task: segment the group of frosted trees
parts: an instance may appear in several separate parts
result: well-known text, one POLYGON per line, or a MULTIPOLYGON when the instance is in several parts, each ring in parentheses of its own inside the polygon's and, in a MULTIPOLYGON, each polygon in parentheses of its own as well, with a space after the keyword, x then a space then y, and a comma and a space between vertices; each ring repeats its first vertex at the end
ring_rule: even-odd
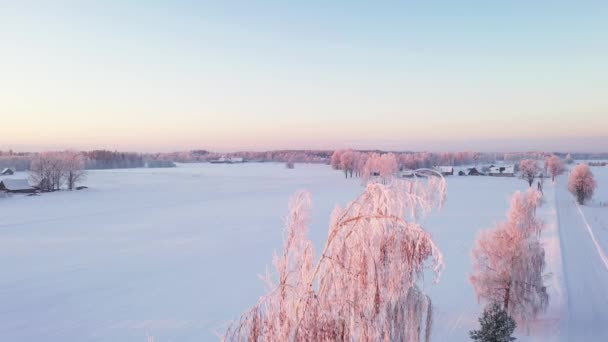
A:
MULTIPOLYGON (((526 326, 542 312, 547 309, 549 297, 544 282, 545 252, 540 241, 540 234, 544 225, 536 216, 537 208, 542 204, 542 193, 532 189, 524 193, 516 192, 513 196, 506 220, 497 224, 493 229, 482 231, 478 237, 472 252, 474 273, 469 278, 478 298, 489 304, 480 320, 481 328, 471 332, 471 338, 476 341, 510 341, 515 339, 511 337, 517 323, 526 326)), ((578 203, 582 204, 593 196, 596 185, 592 172, 587 164, 580 164, 571 171, 568 183, 568 189, 575 196, 578 203)), ((565 171, 564 163, 556 156, 550 156, 545 159, 545 170, 553 179, 565 171)), ((523 177, 531 184, 539 168, 535 160, 522 160, 520 167, 523 177)))
MULTIPOLYGON (((522 159, 519 164, 519 170, 522 178, 526 180, 531 187, 535 178, 543 174, 541 168, 538 164, 536 160, 532 159, 522 159)), ((547 173, 552 179, 554 182, 556 177, 564 172, 565 170, 564 162, 557 156, 551 155, 546 157, 544 163, 544 173, 547 173)))
POLYGON ((30 179, 32 183, 39 187, 43 191, 53 191, 60 190, 65 184, 69 190, 73 190, 78 182, 82 181, 85 176, 84 168, 85 166, 85 158, 80 152, 66 151, 64 152, 44 152, 40 153, 32 160, 30 168, 30 179))
POLYGON ((395 176, 399 168, 398 160, 395 154, 391 153, 383 153, 385 154, 361 152, 350 150, 338 150, 332 154, 330 162, 331 166, 335 169, 343 170, 346 177, 360 176, 366 182, 375 177, 379 177, 385 184, 390 179, 395 176))
MULTIPOLYGON (((222 337, 227 341, 428 341, 431 335, 433 312, 432 300, 422 290, 421 283, 426 269, 432 270, 437 278, 444 266, 441 252, 429 233, 420 225, 418 220, 443 204, 447 190, 445 181, 441 175, 408 181, 382 176, 396 172, 398 162, 393 154, 360 153, 348 150, 334 155, 331 161, 350 173, 351 168, 368 182, 365 191, 344 208, 336 208, 331 217, 328 236, 321 253, 317 254, 307 235, 311 217, 311 195, 307 192, 297 192, 290 201, 282 251, 273 258, 274 271, 264 278, 268 291, 256 304, 228 327, 222 337), (376 177, 366 178, 370 173, 378 173, 376 177)), ((540 240, 543 223, 535 215, 542 202, 542 193, 531 189, 513 194, 506 219, 494 227, 479 234, 472 252, 473 271, 469 279, 479 300, 489 304, 480 320, 481 329, 471 332, 471 338, 477 341, 511 341, 516 322, 525 327, 548 307, 549 298, 545 284, 545 252, 540 240)), ((573 170, 570 177, 571 186, 584 194, 592 194, 595 184, 586 165, 580 165, 573 170)), ((545 165, 553 178, 565 170, 562 162, 549 156, 545 165)))
MULTIPOLYGON (((583 204, 592 198, 597 185, 589 165, 583 163, 576 166, 571 170, 568 182, 568 189, 575 197, 579 204, 583 204)), ((558 156, 552 155, 544 159, 544 169, 551 177, 554 182, 557 176, 563 174, 566 170, 565 163, 558 156)), ((520 162, 519 167, 522 176, 531 186, 534 180, 539 174, 541 170, 536 160, 529 159, 525 159, 520 162)), ((569 154, 566 157, 565 162, 569 164, 573 162, 569 154)))
POLYGON ((362 194, 344 208, 336 208, 331 217, 328 236, 321 253, 317 256, 307 234, 311 213, 311 198, 308 192, 298 192, 290 201, 282 252, 274 258, 275 273, 265 277, 270 291, 226 330, 223 340, 232 341, 429 341, 432 323, 432 307, 430 298, 421 290, 420 284, 425 269, 431 269, 437 277, 443 268, 442 255, 429 234, 418 222, 419 218, 442 205, 446 192, 445 180, 439 176, 423 181, 392 181, 385 184, 371 182, 362 194))

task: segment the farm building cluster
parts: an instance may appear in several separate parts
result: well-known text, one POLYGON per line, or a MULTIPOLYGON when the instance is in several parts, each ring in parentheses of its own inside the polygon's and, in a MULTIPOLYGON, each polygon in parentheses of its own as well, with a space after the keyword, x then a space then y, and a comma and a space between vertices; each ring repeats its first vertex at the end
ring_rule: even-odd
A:
POLYGON ((472 167, 461 170, 458 173, 459 176, 481 176, 506 177, 514 177, 516 174, 515 165, 495 165, 491 165, 482 167, 472 167))
MULTIPOLYGON (((509 164, 510 165, 502 164, 498 165, 490 164, 491 165, 464 167, 456 168, 452 166, 436 166, 434 169, 439 172, 444 176, 451 176, 455 175, 462 176, 481 176, 504 177, 516 177, 516 170, 515 165, 509 164)), ((415 173, 413 170, 404 170, 399 172, 399 177, 413 177, 415 173)))

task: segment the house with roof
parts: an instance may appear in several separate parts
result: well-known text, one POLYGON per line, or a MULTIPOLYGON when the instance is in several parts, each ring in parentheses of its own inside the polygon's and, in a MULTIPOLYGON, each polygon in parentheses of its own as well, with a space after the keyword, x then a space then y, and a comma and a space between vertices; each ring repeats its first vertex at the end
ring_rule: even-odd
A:
POLYGON ((29 184, 28 180, 24 179, 5 179, 0 182, 0 192, 15 193, 34 193, 38 190, 29 184))
POLYGON ((6 176, 7 175, 12 175, 14 174, 14 170, 10 168, 4 168, 0 173, 0 175, 6 176))
POLYGON ((499 177, 514 177, 515 175, 515 166, 513 165, 496 165, 498 166, 491 165, 489 169, 488 175, 490 176, 499 177))

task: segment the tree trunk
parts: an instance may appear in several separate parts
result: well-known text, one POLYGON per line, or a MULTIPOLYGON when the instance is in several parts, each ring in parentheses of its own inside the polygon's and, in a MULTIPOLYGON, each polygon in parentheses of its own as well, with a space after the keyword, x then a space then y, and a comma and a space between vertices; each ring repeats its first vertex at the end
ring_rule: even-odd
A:
POLYGON ((510 286, 506 288, 506 291, 504 299, 504 303, 503 303, 505 311, 508 312, 508 306, 510 298, 510 286))

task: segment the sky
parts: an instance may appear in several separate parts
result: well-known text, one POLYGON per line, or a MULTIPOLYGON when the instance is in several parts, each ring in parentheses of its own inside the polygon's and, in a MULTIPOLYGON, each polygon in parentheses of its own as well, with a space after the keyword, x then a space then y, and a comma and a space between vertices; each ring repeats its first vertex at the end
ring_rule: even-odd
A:
POLYGON ((82 1, 23 1, 0 1, 0 149, 29 150, 103 148, 144 152, 206 149, 217 151, 280 149, 324 149, 343 148, 448 151, 466 150, 487 151, 608 151, 608 2, 604 1, 415 1, 82 1))

